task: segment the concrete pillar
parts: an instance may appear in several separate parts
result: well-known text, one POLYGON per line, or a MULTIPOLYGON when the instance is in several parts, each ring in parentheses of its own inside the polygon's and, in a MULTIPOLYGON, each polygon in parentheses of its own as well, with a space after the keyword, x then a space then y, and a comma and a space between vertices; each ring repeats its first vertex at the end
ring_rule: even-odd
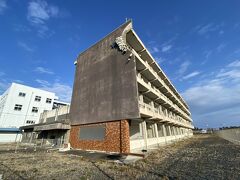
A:
POLYGON ((139 98, 140 102, 143 102, 143 95, 141 94, 140 93, 139 98))
POLYGON ((162 125, 163 129, 163 133, 165 140, 165 144, 167 144, 167 139, 166 128, 164 124, 162 125))
POLYGON ((162 124, 163 134, 164 138, 166 135, 166 129, 164 124, 162 124))
POLYGON ((171 127, 170 128, 171 125, 168 126, 169 134, 171 136, 172 136, 171 127))
POLYGON ((159 105, 159 111, 161 115, 162 113, 162 107, 163 106, 159 105))
POLYGON ((154 123, 154 127, 156 138, 158 138, 159 137, 158 132, 158 130, 157 123, 154 123))
POLYGON ((145 119, 142 123, 142 129, 144 141, 144 147, 145 145, 144 149, 147 150, 147 130, 146 123, 145 119))
POLYGON ((168 113, 167 109, 165 109, 165 113, 164 113, 168 118, 168 113))
POLYGON ((55 117, 55 121, 59 120, 58 119, 58 108, 54 109, 56 110, 55 117))
POLYGON ((155 102, 151 101, 151 106, 154 111, 154 103, 155 102))
POLYGON ((33 142, 32 141, 33 136, 33 132, 31 132, 30 142, 29 143, 33 142))
POLYGON ((154 127, 155 133, 157 139, 157 143, 159 146, 159 137, 158 130, 157 123, 154 123, 154 127))

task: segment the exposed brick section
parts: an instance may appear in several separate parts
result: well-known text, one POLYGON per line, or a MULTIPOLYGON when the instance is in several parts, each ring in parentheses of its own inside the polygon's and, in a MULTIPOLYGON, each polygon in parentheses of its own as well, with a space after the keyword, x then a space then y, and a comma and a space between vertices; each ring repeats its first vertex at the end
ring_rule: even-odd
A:
POLYGON ((129 128, 129 124, 128 120, 122 120, 120 121, 121 125, 121 151, 119 152, 125 153, 129 153, 130 151, 130 138, 129 131, 130 133, 129 128))
POLYGON ((120 120, 118 121, 109 122, 103 123, 91 124, 79 125, 75 125, 71 127, 70 137, 70 141, 71 147, 76 148, 74 149, 93 150, 97 150, 110 152, 114 152, 129 153, 130 151, 129 127, 129 125, 128 120, 120 120), (104 140, 80 140, 79 137, 80 131, 80 127, 87 126, 91 126, 102 125, 104 124, 106 125, 106 129, 105 136, 104 140))

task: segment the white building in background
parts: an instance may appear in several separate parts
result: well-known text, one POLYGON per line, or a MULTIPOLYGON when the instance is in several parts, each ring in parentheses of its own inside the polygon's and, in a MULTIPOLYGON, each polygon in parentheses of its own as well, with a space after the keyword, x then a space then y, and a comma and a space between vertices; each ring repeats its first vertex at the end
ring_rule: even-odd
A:
POLYGON ((56 107, 64 105, 69 105, 69 103, 62 102, 57 100, 58 98, 54 93, 35 88, 15 83, 12 83, 10 87, 0 96, 0 142, 14 142, 20 138, 21 136, 18 128, 21 126, 35 124, 39 123, 40 115, 43 112, 47 110, 51 110, 56 107))
MULTIPOLYGON (((0 100, 0 128, 18 128, 25 125, 36 124, 39 122, 40 114, 45 110, 53 110, 53 104, 58 104, 58 101, 55 102, 56 97, 54 93, 35 88, 19 84, 12 83, 10 87, 1 95, 0 100)), ((65 104, 62 102, 63 106, 65 104)), ((69 103, 64 103, 67 104, 69 103)))

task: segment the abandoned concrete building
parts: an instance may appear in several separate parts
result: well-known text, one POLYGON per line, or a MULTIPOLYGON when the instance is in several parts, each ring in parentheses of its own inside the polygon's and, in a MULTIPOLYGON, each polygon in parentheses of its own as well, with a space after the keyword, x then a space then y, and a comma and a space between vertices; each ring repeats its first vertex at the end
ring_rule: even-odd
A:
POLYGON ((59 106, 58 108, 41 113, 40 117, 39 124, 36 124, 20 127, 20 129, 22 132, 22 142, 25 143, 32 143, 37 145, 41 144, 42 145, 53 145, 57 147, 60 147, 68 143, 70 131, 69 116, 70 107, 69 105, 59 106))
POLYGON ((147 150, 152 146, 183 138, 187 136, 191 136, 193 127, 188 106, 146 48, 133 29, 132 25, 132 21, 128 21, 91 47, 79 55, 75 63, 76 68, 70 114, 71 129, 70 134, 70 139, 71 147, 79 149, 126 153, 134 152, 138 150, 147 150))

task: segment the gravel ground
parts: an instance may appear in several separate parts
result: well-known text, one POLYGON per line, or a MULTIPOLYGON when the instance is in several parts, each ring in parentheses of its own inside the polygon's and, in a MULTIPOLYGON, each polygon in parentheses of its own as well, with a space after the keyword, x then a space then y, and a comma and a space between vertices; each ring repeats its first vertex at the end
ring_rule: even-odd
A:
POLYGON ((35 151, 32 149, 26 149, 20 150, 15 153, 15 145, 0 145, 0 178, 2 173, 3 179, 212 179, 240 179, 240 146, 231 143, 214 135, 196 135, 189 139, 165 146, 159 148, 159 149, 148 155, 148 157, 131 164, 126 164, 117 163, 104 159, 94 159, 80 156, 69 153, 60 153, 56 151, 49 151, 42 149, 38 149, 35 151))

